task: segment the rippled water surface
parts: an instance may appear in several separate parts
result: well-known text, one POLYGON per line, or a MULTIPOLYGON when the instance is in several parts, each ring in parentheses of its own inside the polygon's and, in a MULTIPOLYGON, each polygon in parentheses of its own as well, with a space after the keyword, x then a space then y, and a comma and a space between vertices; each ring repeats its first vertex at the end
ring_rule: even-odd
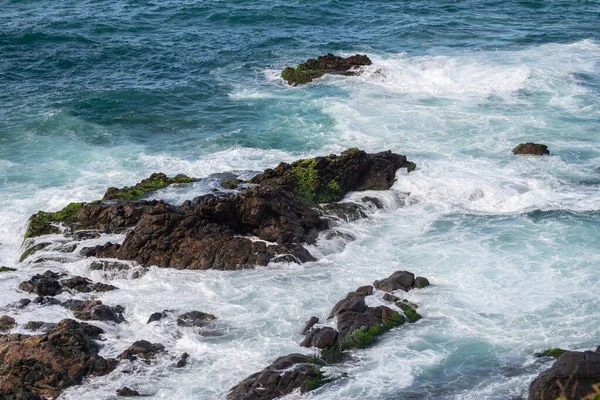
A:
MULTIPOLYGON (((322 238, 310 250, 321 260, 301 265, 274 264, 264 268, 236 272, 153 269, 141 279, 110 279, 121 290, 101 295, 103 303, 125 305, 127 325, 100 324, 107 332, 102 355, 115 356, 137 338, 164 343, 174 355, 186 351, 191 355, 188 368, 174 369, 170 358, 127 374, 124 368, 65 391, 59 399, 109 399, 124 385, 159 399, 220 399, 235 384, 285 353, 307 351, 299 346, 302 325, 312 314, 325 318, 333 305, 349 291, 404 268, 429 278, 433 286, 409 294, 425 318, 417 323, 392 330, 368 350, 355 352, 353 359, 327 371, 348 376, 305 396, 293 394, 290 398, 341 399, 521 399, 534 376, 549 365, 532 354, 551 347, 586 349, 600 345, 598 282, 600 270, 600 1, 417 1, 392 3, 383 1, 268 2, 228 1, 3 1, 0 18, 0 263, 19 271, 0 274, 0 314, 10 313, 21 323, 31 320, 57 321, 73 314, 56 306, 15 311, 4 306, 28 295, 15 289, 20 281, 49 268, 104 281, 106 277, 88 269, 91 261, 77 257, 68 263, 18 261, 28 215, 39 210, 58 210, 70 202, 98 200, 108 186, 130 185, 157 171, 204 177, 214 173, 259 171, 285 161, 358 147, 370 151, 394 150, 417 163, 417 170, 408 175, 400 171, 391 192, 372 192, 387 206, 367 218, 340 227, 357 239, 350 242, 322 238), (344 55, 367 53, 374 62, 358 77, 326 77, 303 87, 290 88, 278 77, 282 68, 328 52, 344 55), (149 314, 165 309, 200 310, 216 314, 221 336, 205 337, 168 322, 146 325, 149 314), (524 141, 546 142, 553 155, 539 158, 513 156, 510 149, 524 141), (410 193, 409 202, 398 201, 402 193, 410 193)), ((210 191, 210 183, 158 192, 154 196, 177 202, 210 191)))

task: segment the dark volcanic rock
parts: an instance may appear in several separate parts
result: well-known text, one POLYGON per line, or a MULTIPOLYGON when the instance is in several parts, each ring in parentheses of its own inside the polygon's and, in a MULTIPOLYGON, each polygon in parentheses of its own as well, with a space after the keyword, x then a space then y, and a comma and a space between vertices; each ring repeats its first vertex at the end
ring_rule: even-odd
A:
POLYGON ((406 157, 388 151, 370 154, 358 149, 354 148, 345 151, 338 156, 334 155, 299 160, 291 164, 281 163, 274 169, 269 169, 251 179, 251 182, 265 186, 274 186, 281 187, 298 194, 304 200, 311 203, 329 203, 339 201, 350 191, 375 190, 388 190, 394 183, 396 171, 401 168, 406 168, 410 171, 414 170, 416 164, 407 161, 406 157))
POLYGON ((309 332, 300 346, 309 347, 324 348, 332 346, 336 343, 337 337, 338 332, 334 329, 330 327, 323 327, 314 329, 309 332))
POLYGON ((67 319, 62 321, 50 333, 33 336, 17 334, 5 335, 0 335, 0 398, 7 399, 37 399, 43 397, 56 397, 67 387, 81 383, 83 379, 89 376, 105 375, 113 370, 116 365, 116 361, 112 359, 106 359, 98 355, 98 346, 93 340, 102 333, 102 329, 86 324, 67 319), (23 393, 18 397, 11 397, 16 393, 23 393))
POLYGON ((355 75, 359 72, 355 68, 372 64, 371 60, 365 55, 361 55, 357 54, 353 56, 344 58, 330 53, 324 56, 321 56, 316 59, 308 59, 305 63, 299 64, 296 68, 288 67, 282 72, 281 76, 289 84, 294 86, 310 82, 322 76, 326 73, 344 75, 355 75))
POLYGON ((531 384, 529 388, 529 400, 541 400, 556 399, 564 395, 567 400, 579 400, 594 392, 593 385, 600 383, 600 353, 591 351, 579 352, 571 351, 567 351, 559 357, 552 367, 542 372, 531 384))
POLYGON ((183 174, 180 174, 172 178, 168 177, 163 173, 153 173, 150 177, 145 179, 131 187, 125 187, 120 189, 113 187, 108 188, 102 200, 136 200, 150 192, 158 190, 174 184, 181 184, 194 182, 198 179, 189 177, 183 174))
POLYGON ((75 203, 71 203, 62 210, 55 212, 48 212, 40 211, 30 217, 25 239, 46 234, 60 233, 61 229, 56 224, 60 224, 67 229, 67 233, 82 230, 95 229, 107 233, 117 233, 136 224, 146 208, 156 205, 157 201, 134 201, 121 203, 109 202, 75 203))
POLYGON ((169 310, 165 310, 161 312, 152 313, 147 322, 148 325, 149 323, 159 321, 167 317, 170 313, 170 311, 169 310))
POLYGON ((184 327, 200 327, 205 326, 208 322, 217 319, 214 315, 207 313, 196 311, 192 311, 183 314, 178 317, 177 322, 178 325, 184 327))
POLYGON ((377 289, 390 292, 397 290, 409 291, 415 287, 415 278, 413 273, 406 271, 396 271, 389 277, 385 279, 381 280, 376 280, 373 285, 377 289))
POLYGON ((305 334, 316 324, 319 322, 319 318, 314 316, 307 321, 303 330, 302 333, 305 334))
POLYGON ((135 397, 140 396, 140 393, 127 387, 120 388, 122 389, 117 390, 117 395, 123 397, 135 397))
POLYGON ((128 348, 119 355, 118 355, 117 359, 126 359, 132 361, 139 359, 146 361, 153 359, 159 354, 165 352, 165 347, 161 344, 154 344, 148 341, 144 340, 140 340, 135 342, 128 348))
POLYGON ((318 229, 324 229, 327 225, 319 216, 317 212, 308 207, 295 196, 279 188, 251 189, 241 193, 219 197, 212 195, 202 196, 177 208, 163 203, 149 210, 125 239, 122 245, 113 245, 89 249, 86 255, 134 260, 143 265, 155 265, 180 269, 237 269, 265 265, 270 261, 291 261, 304 262, 315 260, 300 243, 315 240, 318 229), (254 241, 241 235, 255 235, 262 241, 254 241), (269 245, 263 241, 276 242, 269 245))
POLYGON ((112 321, 110 322, 120 323, 125 321, 123 316, 124 308, 118 305, 113 307, 105 305, 99 300, 87 300, 85 301, 72 299, 64 302, 62 306, 72 311, 77 318, 83 320, 112 321))
POLYGON ((75 276, 65 280, 63 280, 60 282, 62 286, 76 291, 83 292, 90 292, 94 291, 99 292, 104 292, 118 289, 115 286, 98 282, 95 283, 88 279, 80 276, 75 276))
POLYGON ((297 389, 303 393, 317 388, 326 382, 318 365, 314 365, 314 360, 307 356, 299 354, 291 354, 279 358, 270 365, 261 371, 252 375, 231 389, 228 395, 228 400, 265 400, 274 399, 288 394, 297 389))
POLYGON ((184 352, 179 359, 176 364, 176 368, 182 368, 186 366, 187 365, 187 361, 189 357, 189 354, 184 352))
POLYGON ((547 146, 548 145, 529 142, 520 144, 512 150, 513 154, 518 155, 539 155, 537 156, 545 155, 549 155, 550 153, 547 146))
POLYGON ((16 326, 16 322, 15 319, 7 315, 4 315, 0 317, 0 331, 7 331, 11 329, 15 326, 16 326))
POLYGON ((20 289, 29 293, 33 293, 42 296, 55 296, 61 293, 63 289, 58 281, 59 275, 51 271, 47 271, 42 275, 37 274, 28 281, 20 283, 19 288, 20 289))

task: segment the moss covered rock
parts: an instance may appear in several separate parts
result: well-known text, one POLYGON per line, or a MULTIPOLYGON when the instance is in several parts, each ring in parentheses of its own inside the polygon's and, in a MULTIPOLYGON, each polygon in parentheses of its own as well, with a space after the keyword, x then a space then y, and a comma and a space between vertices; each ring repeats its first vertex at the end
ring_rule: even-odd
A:
POLYGON ((290 164, 280 163, 276 168, 267 170, 251 179, 251 183, 259 184, 263 186, 279 186, 296 193, 305 201, 311 204, 339 202, 349 191, 372 190, 387 190, 394 184, 396 171, 401 168, 406 168, 411 172, 414 168, 414 164, 407 161, 406 157, 389 151, 370 154, 356 148, 351 148, 338 155, 332 154, 326 157, 318 157, 299 160, 290 164))
POLYGON ((406 302, 400 301, 395 304, 404 312, 404 313, 409 323, 413 323, 416 322, 422 318, 421 315, 416 312, 415 308, 406 302))
POLYGON ((371 60, 365 55, 361 55, 357 54, 353 56, 344 58, 330 53, 324 56, 321 56, 315 59, 309 59, 304 63, 298 64, 297 68, 289 67, 285 68, 280 76, 289 84, 294 86, 311 82, 315 79, 320 77, 327 73, 331 74, 346 75, 357 75, 357 68, 361 66, 372 65, 371 60))
POLYGON ((533 354, 537 357, 551 357, 556 358, 563 354, 567 352, 568 351, 560 348, 552 348, 554 349, 549 349, 539 353, 537 353, 533 354))
POLYGON ((222 182, 221 185, 223 188, 232 190, 237 188, 243 181, 238 179, 227 179, 222 182))
POLYGON ((512 150, 513 154, 518 155, 536 155, 540 156, 545 155, 549 155, 548 145, 529 142, 527 143, 522 143, 517 146, 512 150))
POLYGON ((9 272, 16 271, 16 269, 4 266, 0 266, 0 273, 3 272, 9 272))
POLYGON ((78 210, 86 203, 75 203, 75 202, 68 205, 60 211, 50 212, 40 211, 30 217, 25 236, 26 239, 47 234, 61 233, 61 229, 56 225, 74 219, 78 210))
POLYGON ((194 182, 198 180, 183 174, 176 175, 175 177, 168 177, 163 173, 154 173, 148 178, 131 187, 124 187, 120 189, 114 187, 108 188, 102 200, 136 200, 148 193, 161 189, 173 184, 181 184, 194 182))

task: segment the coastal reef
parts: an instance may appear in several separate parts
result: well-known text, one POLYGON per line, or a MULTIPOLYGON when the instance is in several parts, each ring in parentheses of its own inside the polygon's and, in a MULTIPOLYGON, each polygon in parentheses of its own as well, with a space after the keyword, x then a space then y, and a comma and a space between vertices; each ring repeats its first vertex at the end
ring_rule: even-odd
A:
POLYGON ((371 65, 372 63, 368 56, 358 54, 345 58, 328 53, 327 55, 321 56, 315 59, 310 57, 305 63, 298 64, 296 68, 288 67, 281 73, 281 77, 289 84, 294 86, 311 82, 315 79, 321 77, 326 74, 333 74, 349 76, 357 75, 359 71, 358 67, 371 65))

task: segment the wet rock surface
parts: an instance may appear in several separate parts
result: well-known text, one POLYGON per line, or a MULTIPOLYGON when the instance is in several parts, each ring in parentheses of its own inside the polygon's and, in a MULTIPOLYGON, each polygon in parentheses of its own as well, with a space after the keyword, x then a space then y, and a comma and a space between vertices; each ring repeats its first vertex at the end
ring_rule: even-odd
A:
POLYGON ((562 396, 567 400, 577 400, 582 399, 594 392, 593 386, 600 382, 600 353, 593 351, 577 352, 579 351, 567 351, 558 357, 552 367, 542 372, 531 384, 529 388, 529 400, 536 400, 557 399, 562 396))
POLYGON ((165 348, 162 344, 156 343, 152 343, 148 341, 144 340, 140 340, 135 342, 127 349, 117 356, 118 359, 125 359, 131 361, 135 361, 139 359, 148 362, 153 359, 158 355, 165 352, 165 348))
POLYGON ((74 312, 76 318, 87 321, 92 320, 113 322, 117 323, 126 322, 123 316, 124 308, 118 305, 112 307, 104 304, 99 300, 84 300, 86 301, 72 299, 64 302, 60 305, 74 312))
POLYGON ((522 143, 517 146, 512 150, 513 154, 518 155, 536 155, 540 156, 545 155, 549 155, 550 153, 547 146, 548 145, 529 142, 527 143, 522 143))
POLYGON ((327 55, 321 56, 315 59, 314 58, 308 59, 305 63, 299 64, 296 68, 288 67, 282 72, 281 77, 289 84, 294 86, 311 82, 315 79, 327 74, 350 75, 357 75, 358 72, 356 68, 372 64, 371 60, 365 55, 358 54, 345 58, 328 53, 327 55))
POLYGON ((56 397, 67 387, 81 383, 83 379, 89 376, 105 375, 113 370, 116 365, 116 361, 112 359, 106 359, 98 355, 99 346, 95 341, 103 331, 99 328, 67 319, 59 322, 55 328, 47 334, 31 336, 18 334, 0 335, 0 398, 17 398, 15 394, 30 396, 26 398, 56 397))
MULTIPOLYGON (((228 396, 229 400, 246 399, 275 399, 298 389, 302 392, 313 390, 333 380, 325 377, 321 369, 322 365, 339 363, 343 360, 347 350, 367 347, 375 342, 376 338, 392 328, 402 325, 405 321, 416 322, 414 316, 400 307, 396 310, 386 306, 368 307, 364 298, 373 295, 375 289, 370 285, 360 287, 349 293, 333 307, 329 319, 336 317, 335 326, 318 326, 318 317, 311 317, 303 330, 305 337, 300 346, 319 349, 319 355, 310 357, 298 354, 292 354, 280 358, 258 373, 253 374, 231 389, 228 396)), ((398 271, 380 282, 386 282, 383 286, 396 288, 388 290, 405 290, 408 277, 412 279, 409 286, 414 289, 414 274, 407 271, 398 271)), ((416 313, 413 307, 406 302, 399 302, 408 307, 416 313)))
POLYGON ((323 374, 320 370, 319 365, 314 363, 315 360, 308 356, 300 354, 292 354, 278 358, 270 365, 258 373, 252 375, 231 389, 227 398, 231 400, 245 399, 243 400, 274 399, 286 395, 298 389, 303 393, 317 388, 324 381, 323 374))

